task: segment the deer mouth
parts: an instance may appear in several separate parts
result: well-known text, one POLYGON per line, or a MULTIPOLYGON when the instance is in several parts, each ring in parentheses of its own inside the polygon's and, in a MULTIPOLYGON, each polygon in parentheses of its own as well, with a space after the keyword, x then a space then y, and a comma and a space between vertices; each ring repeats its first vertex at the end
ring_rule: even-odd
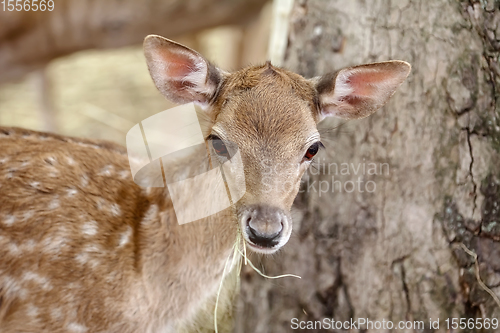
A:
POLYGON ((244 240, 246 241, 248 248, 250 248, 253 252, 265 254, 270 254, 274 253, 282 247, 277 245, 271 247, 267 246, 264 246, 256 244, 246 239, 244 240))

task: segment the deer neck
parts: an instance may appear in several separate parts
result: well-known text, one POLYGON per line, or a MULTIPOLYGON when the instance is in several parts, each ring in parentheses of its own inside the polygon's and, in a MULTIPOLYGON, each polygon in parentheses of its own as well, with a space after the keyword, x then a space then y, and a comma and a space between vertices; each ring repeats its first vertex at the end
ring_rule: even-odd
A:
MULTIPOLYGON (((194 315, 197 308, 216 292, 223 275, 226 262, 234 264, 237 260, 232 260, 233 248, 237 239, 238 225, 232 207, 200 220, 180 225, 177 221, 175 211, 167 188, 151 188, 143 190, 147 198, 143 216, 140 222, 141 241, 140 248, 140 278, 138 291, 134 296, 134 302, 145 305, 144 312, 156 309, 160 318, 168 313, 168 317, 194 315)), ((165 173, 173 179, 177 177, 186 178, 202 174, 208 170, 208 162, 202 146, 187 156, 177 161, 175 165, 165 166, 165 173)), ((186 186, 183 197, 188 200, 194 192, 209 186, 201 178, 194 187, 186 186)), ((232 269, 229 263, 226 274, 232 269)))

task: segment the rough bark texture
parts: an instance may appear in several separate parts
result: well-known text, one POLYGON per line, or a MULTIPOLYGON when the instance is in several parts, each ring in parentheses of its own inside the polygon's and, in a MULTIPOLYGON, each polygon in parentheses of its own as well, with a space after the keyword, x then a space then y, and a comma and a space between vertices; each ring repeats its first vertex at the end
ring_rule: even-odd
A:
MULTIPOLYGON (((500 52, 500 5, 498 1, 387 1, 297 0, 293 11, 285 66, 309 77, 351 65, 393 59, 406 60, 414 66, 409 78, 384 109, 369 118, 348 123, 333 131, 325 130, 323 136, 326 148, 297 199, 294 223, 295 234, 282 252, 272 258, 258 258, 269 275, 292 273, 301 275, 302 279, 267 280, 246 269, 243 274, 236 332, 291 332, 291 318, 303 320, 366 318, 373 320, 420 320, 425 322, 425 332, 447 332, 446 318, 500 318, 500 308, 476 280, 474 260, 464 249, 463 245, 477 254, 481 279, 500 297, 500 72, 498 63, 500 52), (387 163, 389 168, 369 173, 370 163, 387 163), (428 326, 429 318, 440 319, 440 327, 436 331, 428 326), (320 180, 329 182, 329 193, 319 193, 320 180), (343 183, 332 194, 332 176, 343 183), (347 173, 342 174, 342 163, 353 163, 347 173), (338 171, 328 168, 328 163, 337 163, 338 171), (367 168, 355 174, 358 163, 367 168), (366 184, 359 191, 358 176, 366 184), (350 194, 351 186, 347 181, 353 181, 356 188, 350 194)), ((330 129, 335 123, 329 122, 322 126, 330 129)))
POLYGON ((157 34, 169 37, 176 36, 223 24, 240 24, 256 16, 267 0, 148 0, 147 2, 134 0, 85 0, 55 0, 54 11, 5 11, 0 7, 0 83, 15 79, 32 70, 41 67, 54 58, 90 48, 111 48, 142 43, 145 36, 149 34, 157 34))

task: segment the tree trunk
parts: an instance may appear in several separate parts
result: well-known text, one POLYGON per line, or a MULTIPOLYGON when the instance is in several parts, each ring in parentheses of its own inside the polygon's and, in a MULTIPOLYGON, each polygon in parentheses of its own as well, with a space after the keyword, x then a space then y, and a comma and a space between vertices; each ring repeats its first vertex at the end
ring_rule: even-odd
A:
POLYGON ((238 24, 243 23, 256 16, 267 0, 150 0, 146 2, 134 0, 66 0, 62 1, 54 0, 54 11, 5 11, 0 6, 0 83, 19 78, 28 72, 41 67, 54 58, 90 48, 112 48, 142 43, 145 36, 149 34, 158 34, 169 38, 224 24, 238 24))
MULTIPOLYGON (((364 318, 374 321, 390 320, 396 325, 401 321, 423 321, 426 332, 482 331, 478 329, 448 330, 446 318, 500 318, 500 270, 500 71, 498 63, 500 52, 500 6, 498 1, 387 1, 297 0, 293 8, 285 66, 309 77, 351 65, 394 59, 407 60, 413 67, 410 77, 382 110, 367 119, 349 122, 330 131, 337 123, 331 122, 323 124, 322 140, 326 147, 309 174, 296 201, 294 236, 279 255, 260 259, 268 275, 291 273, 301 275, 302 279, 285 278, 277 280, 264 279, 246 268, 242 276, 242 289, 237 315, 236 332, 291 332, 292 318, 300 320, 346 320, 364 318), (430 327, 429 318, 439 321, 439 327, 430 327), (476 275, 476 267, 480 273, 480 281, 476 275)), ((376 332, 365 325, 351 331, 376 332)), ((393 332, 413 332, 412 328, 399 330, 395 325, 393 332)), ((327 331, 317 328, 305 332, 327 331)), ((483 332, 500 331, 489 328, 483 332)))

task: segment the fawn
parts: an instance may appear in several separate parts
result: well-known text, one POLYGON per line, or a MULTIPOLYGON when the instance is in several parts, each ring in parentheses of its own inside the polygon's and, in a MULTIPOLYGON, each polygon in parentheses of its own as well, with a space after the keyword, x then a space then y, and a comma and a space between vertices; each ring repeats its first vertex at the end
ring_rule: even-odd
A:
MULTIPOLYGON (((217 293, 226 261, 233 253, 234 242, 239 232, 250 250, 268 255, 282 247, 290 237, 292 225, 289 211, 299 188, 301 177, 321 145, 316 123, 329 116, 350 119, 367 117, 384 105, 410 73, 410 65, 402 61, 390 61, 351 67, 310 80, 269 63, 229 73, 214 66, 195 51, 159 36, 145 38, 144 49, 149 71, 159 91, 176 104, 193 102, 200 105, 210 124, 205 140, 220 155, 226 154, 228 141, 237 143, 243 163, 246 191, 242 198, 220 213, 179 226, 167 188, 141 188, 132 179, 126 149, 108 142, 80 139, 14 128, 0 128, 0 332, 117 332, 174 332, 194 318, 198 310, 217 293), (279 171, 262 184, 264 169, 279 165, 279 171), (292 186, 275 186, 286 182, 292 186)), ((175 178, 178 173, 198 174, 207 168, 207 161, 195 152, 163 171, 175 178)), ((197 192, 204 184, 185 189, 187 194, 197 192)))

